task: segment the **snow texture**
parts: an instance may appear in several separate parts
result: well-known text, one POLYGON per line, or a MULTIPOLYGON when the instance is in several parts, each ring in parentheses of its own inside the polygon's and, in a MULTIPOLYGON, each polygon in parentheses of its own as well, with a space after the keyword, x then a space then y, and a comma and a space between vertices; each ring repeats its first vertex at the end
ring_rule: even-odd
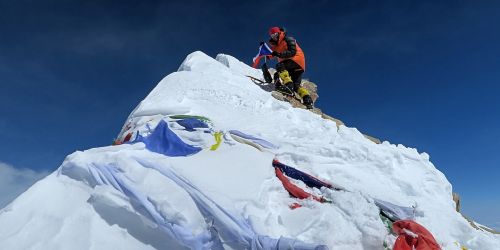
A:
MULTIPOLYGON (((194 52, 187 57, 177 71, 165 77, 131 113, 118 136, 121 141, 129 133, 143 138, 151 134, 155 127, 163 121, 185 144, 203 149, 191 155, 175 157, 149 151, 142 142, 78 151, 68 156, 58 170, 41 180, 0 211, 0 249, 277 249, 350 249, 383 249, 384 240, 390 247, 396 238, 389 233, 379 215, 379 204, 415 207, 410 217, 430 231, 443 249, 460 249, 459 245, 472 249, 500 249, 500 237, 472 228, 464 218, 454 210, 451 185, 429 160, 429 156, 414 149, 386 142, 376 144, 366 138, 356 129, 336 124, 306 110, 292 108, 290 104, 278 101, 254 84, 246 76, 260 77, 260 72, 230 56, 221 54, 214 59, 201 52, 194 52), (293 183, 333 202, 327 203, 291 198, 275 175, 272 165, 273 158, 345 190, 308 188, 301 182, 293 183), (171 115, 190 115, 207 117, 210 121, 204 126, 186 130, 171 115), (215 143, 214 132, 223 132, 223 143, 215 150, 209 150, 215 143), (293 210, 288 207, 297 202, 302 206, 293 210)), ((407 211, 401 210, 400 217, 408 217, 407 211)))

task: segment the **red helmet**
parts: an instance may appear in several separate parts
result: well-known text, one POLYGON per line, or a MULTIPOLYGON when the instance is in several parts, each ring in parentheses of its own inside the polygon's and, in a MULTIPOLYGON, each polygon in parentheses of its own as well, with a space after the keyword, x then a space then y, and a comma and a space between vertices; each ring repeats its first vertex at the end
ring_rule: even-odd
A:
POLYGON ((280 32, 282 30, 278 27, 271 27, 269 30, 269 35, 273 35, 272 34, 280 32))

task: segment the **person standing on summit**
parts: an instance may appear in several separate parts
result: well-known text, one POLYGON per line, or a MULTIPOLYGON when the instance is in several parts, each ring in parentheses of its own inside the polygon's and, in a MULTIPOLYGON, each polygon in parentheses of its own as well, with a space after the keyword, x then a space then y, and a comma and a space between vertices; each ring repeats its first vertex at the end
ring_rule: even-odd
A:
MULTIPOLYGON (((278 58, 278 62, 276 65, 277 74, 281 80, 281 84, 276 85, 276 90, 289 94, 298 93, 302 99, 305 106, 309 109, 313 109, 313 102, 309 93, 305 88, 301 87, 302 75, 305 70, 305 57, 303 52, 293 37, 288 36, 284 28, 278 27, 271 27, 269 31, 270 38, 269 42, 272 50, 272 56, 278 58)), ((275 81, 277 79, 275 74, 275 81)))

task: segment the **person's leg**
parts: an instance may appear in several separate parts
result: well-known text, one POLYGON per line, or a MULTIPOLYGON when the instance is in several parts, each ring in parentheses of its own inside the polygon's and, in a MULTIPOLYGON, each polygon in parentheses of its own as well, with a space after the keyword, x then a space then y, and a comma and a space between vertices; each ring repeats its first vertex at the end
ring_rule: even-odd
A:
POLYGON ((304 71, 295 61, 291 60, 285 60, 281 62, 284 66, 284 67, 288 72, 290 76, 293 83, 293 90, 297 93, 299 89, 301 84, 302 79, 302 75, 304 71))
POLYGON ((313 103, 312 99, 308 90, 302 87, 301 86, 302 79, 302 75, 304 71, 298 64, 291 60, 285 60, 285 66, 290 75, 293 82, 293 89, 302 99, 303 103, 308 109, 312 109, 313 107, 313 103))
POLYGON ((268 68, 267 63, 264 63, 261 67, 261 69, 263 73, 264 78, 266 83, 270 83, 272 82, 272 78, 268 68))
POLYGON ((298 92, 301 85, 302 79, 302 75, 304 71, 301 69, 292 69, 290 70, 289 70, 293 83, 293 88, 295 92, 298 92))
POLYGON ((286 61, 288 61, 289 60, 285 60, 276 64, 276 68, 277 72, 275 73, 275 77, 276 87, 275 85, 276 90, 282 92, 286 94, 293 95, 293 81, 286 67, 286 61), (281 81, 280 85, 277 80, 278 76, 281 81))

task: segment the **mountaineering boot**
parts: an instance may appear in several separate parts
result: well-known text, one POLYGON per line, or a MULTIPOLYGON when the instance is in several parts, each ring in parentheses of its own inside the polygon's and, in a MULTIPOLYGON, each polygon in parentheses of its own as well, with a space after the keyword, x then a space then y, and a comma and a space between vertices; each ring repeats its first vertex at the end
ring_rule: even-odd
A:
POLYGON ((307 89, 303 88, 304 87, 299 87, 297 93, 298 91, 299 96, 302 98, 303 102, 307 109, 313 109, 313 101, 307 89))
POLYGON ((288 83, 289 84, 284 85, 279 82, 276 82, 275 85, 275 90, 283 94, 287 95, 292 96, 294 95, 293 88, 292 84, 288 83))
POLYGON ((293 88, 293 82, 287 70, 283 70, 279 72, 277 72, 277 76, 275 73, 275 82, 279 76, 279 78, 281 81, 281 83, 280 84, 277 80, 275 87, 276 90, 284 94, 291 95, 293 96, 294 95, 293 88))
POLYGON ((293 82, 290 82, 284 85, 285 89, 286 88, 288 94, 289 92, 291 96, 295 96, 293 89, 293 82))
POLYGON ((313 106, 313 101, 311 97, 309 96, 311 95, 306 95, 302 97, 303 101, 303 103, 306 107, 307 109, 311 109, 315 108, 313 106))
POLYGON ((268 69, 268 67, 266 63, 264 63, 261 68, 261 69, 263 73, 264 79, 266 83, 271 83, 273 79, 272 78, 270 73, 268 69))
POLYGON ((292 83, 292 80, 290 76, 288 71, 286 70, 282 70, 284 71, 278 72, 279 74, 279 76, 283 84, 286 85, 289 83, 292 83))

